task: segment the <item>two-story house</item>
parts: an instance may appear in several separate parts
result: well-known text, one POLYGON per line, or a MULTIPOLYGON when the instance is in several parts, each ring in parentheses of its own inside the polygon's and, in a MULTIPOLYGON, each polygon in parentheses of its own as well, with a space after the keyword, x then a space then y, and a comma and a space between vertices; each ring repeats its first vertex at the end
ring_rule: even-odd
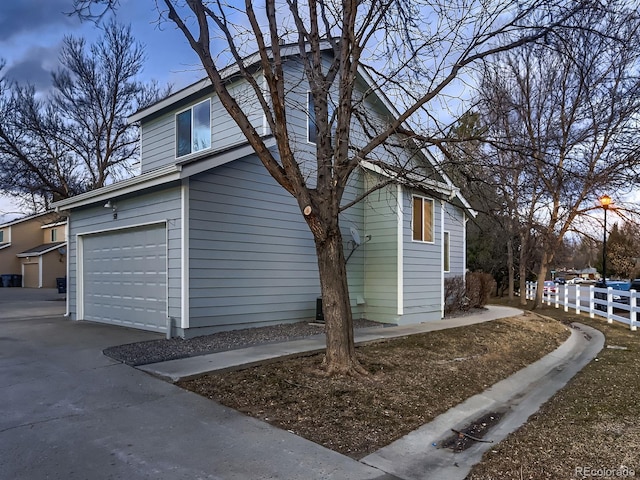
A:
MULTIPOLYGON (((314 241, 294 199, 270 176, 205 79, 133 114, 129 120, 141 124, 141 175, 54 204, 59 212, 69 212, 69 257, 68 314, 74 319, 83 319, 164 332, 170 327, 172 335, 189 337, 223 330, 314 319, 320 289, 314 241)), ((434 176, 417 190, 400 182, 391 183, 345 211, 341 216, 352 307, 355 316, 396 324, 441 320, 444 310, 444 278, 465 274, 465 227, 467 215, 473 212, 451 180, 437 171, 435 160, 425 151, 419 151, 420 160, 433 168, 434 176)), ((309 95, 294 52, 282 66, 290 77, 288 120, 292 137, 298 139, 297 152, 302 167, 314 165, 315 139, 309 95)), ((255 99, 242 81, 230 75, 226 78, 257 131, 262 133, 268 147, 274 148, 268 125, 255 99)), ((353 176, 344 202, 354 199, 387 173, 374 162, 363 162, 353 176)), ((372 116, 389 117, 395 113, 390 101, 380 94, 366 97, 372 116)), ((363 73, 358 80, 361 91, 367 90, 369 78, 363 73)))
POLYGON ((66 219, 55 212, 48 212, 41 214, 25 217, 0 225, 0 274, 5 286, 36 288, 56 288, 56 278, 65 277, 67 265, 66 256, 66 219))

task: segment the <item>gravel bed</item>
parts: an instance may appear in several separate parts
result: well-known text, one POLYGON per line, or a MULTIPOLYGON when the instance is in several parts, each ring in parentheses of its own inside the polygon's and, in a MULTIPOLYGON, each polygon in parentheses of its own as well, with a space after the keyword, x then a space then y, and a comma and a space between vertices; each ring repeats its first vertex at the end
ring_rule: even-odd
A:
MULTIPOLYGON (((185 340, 180 338, 154 340, 110 347, 102 352, 113 359, 132 366, 141 365, 206 354, 249 347, 261 344, 280 342, 302 338, 324 333, 324 325, 300 322, 294 323, 227 331, 185 340)), ((354 328, 382 327, 383 324, 366 320, 354 319, 354 328)))

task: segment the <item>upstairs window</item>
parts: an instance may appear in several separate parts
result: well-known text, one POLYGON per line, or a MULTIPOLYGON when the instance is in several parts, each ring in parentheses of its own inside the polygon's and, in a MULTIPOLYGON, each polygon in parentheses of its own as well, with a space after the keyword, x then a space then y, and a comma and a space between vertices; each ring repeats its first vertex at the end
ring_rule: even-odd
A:
POLYGON ((0 243, 3 243, 4 241, 4 231, 2 230, 0 230, 0 243))
POLYGON ((50 241, 52 242, 56 242, 57 240, 57 229, 52 229, 50 232, 50 241))
POLYGON ((312 143, 316 143, 318 131, 315 115, 314 100, 311 92, 307 92, 308 100, 307 104, 308 108, 308 113, 307 138, 308 142, 312 143))
POLYGON ((176 157, 180 157, 203 150, 207 149, 211 147, 211 106, 210 99, 208 99, 176 115, 176 157))
POLYGON ((433 243, 433 233, 434 227, 433 223, 434 217, 433 212, 434 204, 433 200, 422 197, 414 196, 412 200, 412 229, 413 235, 412 237, 414 241, 433 243))

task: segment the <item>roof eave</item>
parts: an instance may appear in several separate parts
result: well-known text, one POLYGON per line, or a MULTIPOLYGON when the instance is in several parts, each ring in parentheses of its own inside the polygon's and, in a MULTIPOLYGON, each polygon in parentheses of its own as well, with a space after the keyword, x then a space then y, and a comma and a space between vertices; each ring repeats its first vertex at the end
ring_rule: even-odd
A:
POLYGON ((52 204, 56 212, 62 211, 89 205, 100 202, 109 200, 114 196, 119 196, 136 192, 143 189, 181 179, 180 178, 181 167, 171 164, 129 179, 118 182, 107 186, 56 202, 52 204))
MULTIPOLYGON (((127 119, 128 123, 136 123, 154 114, 170 107, 174 104, 191 96, 212 85, 210 78, 206 77, 184 88, 153 104, 139 110, 131 115, 127 119)), ((282 58, 294 56, 300 53, 299 47, 298 43, 294 43, 280 46, 280 54, 282 58)), ((219 71, 223 80, 229 80, 240 73, 240 69, 236 63, 233 63, 219 71)), ((243 61, 245 69, 250 71, 260 63, 261 57, 260 53, 257 52, 244 58, 243 61)), ((322 50, 327 50, 331 49, 329 41, 324 41, 325 45, 322 50)), ((311 49, 308 45, 306 49, 311 49)))
POLYGON ((61 243, 56 243, 55 245, 48 249, 37 252, 25 252, 17 254, 16 256, 20 258, 25 258, 41 256, 51 252, 67 246, 67 242, 59 242, 61 243))

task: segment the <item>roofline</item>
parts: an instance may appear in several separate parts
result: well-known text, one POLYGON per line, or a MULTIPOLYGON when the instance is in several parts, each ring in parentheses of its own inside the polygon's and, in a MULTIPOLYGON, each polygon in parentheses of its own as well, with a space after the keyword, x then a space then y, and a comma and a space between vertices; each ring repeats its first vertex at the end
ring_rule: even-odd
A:
POLYGON ((55 227, 65 225, 67 224, 67 220, 66 219, 61 221, 53 223, 43 225, 39 228, 43 229, 55 227))
POLYGON ((3 249, 11 246, 11 242, 7 242, 5 243, 0 243, 0 250, 2 250, 3 249))
POLYGON ((41 256, 52 251, 62 248, 67 246, 67 242, 61 242, 63 243, 58 243, 54 246, 46 250, 40 251, 41 252, 21 253, 17 254, 16 256, 20 258, 34 257, 41 256))
MULTIPOLYGON (((141 109, 135 112, 127 118, 128 123, 134 123, 165 109, 170 107, 174 104, 191 96, 208 87, 212 86, 212 83, 208 76, 176 92, 155 103, 141 109)), ((220 70, 220 74, 223 80, 229 80, 241 71, 235 62, 220 70)), ((281 46, 280 56, 284 57, 290 57, 299 54, 299 43, 292 43, 281 46)), ((260 53, 257 51, 243 59, 244 66, 248 69, 260 64, 260 53)), ((332 48, 328 40, 324 40, 322 50, 325 51, 332 48)), ((269 46, 266 51, 270 52, 271 48, 269 46)))
MULTIPOLYGON (((475 218, 477 213, 460 194, 460 189, 452 184, 440 182, 436 180, 426 179, 422 179, 418 176, 414 174, 416 182, 423 185, 428 189, 448 196, 450 200, 457 197, 461 202, 466 210, 475 218)), ((379 166, 367 161, 360 161, 361 167, 388 178, 394 179, 399 183, 403 183, 402 178, 396 174, 385 170, 379 166)))
MULTIPOLYGON (((431 152, 424 148, 419 148, 438 172, 445 180, 449 185, 454 185, 450 179, 442 169, 437 161, 431 152)), ((396 118, 400 117, 400 113, 382 89, 378 88, 375 91, 376 95, 380 98, 385 106, 396 118)), ((365 80, 370 85, 378 85, 362 65, 358 70, 358 72, 365 80)))
POLYGON ((16 219, 7 223, 3 224, 0 224, 0 228, 3 228, 15 225, 24 222, 35 219, 42 216, 54 213, 56 212, 53 210, 49 210, 47 211, 42 213, 30 215, 30 216, 19 218, 21 219, 16 219))
POLYGON ((115 195, 123 195, 141 190, 143 188, 147 188, 180 179, 180 175, 181 167, 171 164, 131 178, 120 181, 95 190, 90 191, 67 199, 61 200, 52 204, 56 212, 88 205, 102 201, 108 201, 115 195))
MULTIPOLYGON (((448 195, 451 198, 455 197, 458 190, 457 187, 451 186, 449 184, 426 178, 422 179, 418 175, 412 174, 406 175, 408 180, 411 176, 416 177, 412 179, 428 188, 439 193, 448 195)), ((365 160, 360 162, 360 164, 363 168, 388 178, 397 180, 399 183, 403 183, 403 178, 393 172, 390 172, 371 162, 365 160)))

